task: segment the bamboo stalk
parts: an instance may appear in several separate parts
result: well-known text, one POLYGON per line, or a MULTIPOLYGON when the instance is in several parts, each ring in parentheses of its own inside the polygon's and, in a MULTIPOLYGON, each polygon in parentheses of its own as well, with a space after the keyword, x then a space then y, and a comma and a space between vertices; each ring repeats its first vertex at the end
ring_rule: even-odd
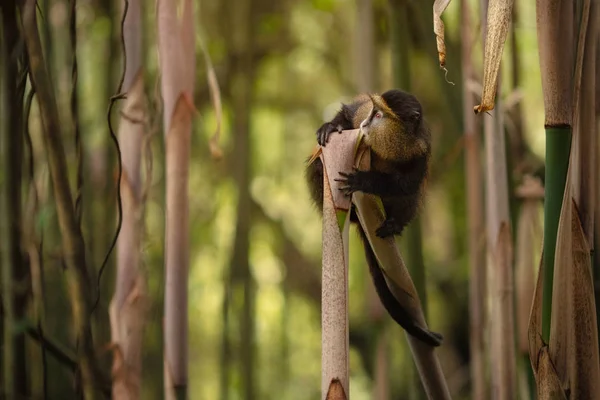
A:
POLYGON ((326 400, 347 400, 349 395, 349 342, 348 297, 349 221, 349 200, 342 195, 333 179, 337 178, 337 171, 349 171, 352 167, 358 130, 347 132, 343 135, 333 135, 326 147, 322 148, 321 159, 323 163, 323 230, 322 267, 322 366, 321 399, 326 400))
POLYGON ((575 199, 577 203, 583 229, 592 253, 594 249, 594 227, 596 192, 596 182, 597 174, 596 163, 597 139, 595 110, 596 104, 595 94, 596 86, 596 52, 598 37, 598 8, 595 2, 591 2, 589 22, 585 42, 585 52, 583 58, 581 89, 579 105, 578 122, 578 134, 574 137, 579 155, 579 167, 573 169, 578 176, 574 177, 575 199))
POLYGON ((146 280, 141 267, 141 253, 143 220, 142 187, 140 168, 145 130, 146 110, 141 49, 141 2, 137 0, 129 0, 123 25, 123 39, 126 63, 124 74, 123 89, 127 94, 119 127, 119 140, 122 157, 121 196, 123 219, 117 245, 115 293, 109 307, 112 343, 115 349, 113 361, 113 397, 117 399, 138 399, 141 393, 142 363, 142 348, 147 296, 146 280))
POLYGON ((47 72, 41 46, 37 25, 36 0, 28 0, 23 4, 22 15, 23 33, 30 63, 30 77, 37 93, 43 127, 43 134, 53 185, 54 195, 61 234, 64 259, 67 269, 67 277, 75 330, 78 340, 78 357, 82 380, 84 399, 94 399, 97 395, 95 388, 100 372, 97 362, 92 339, 90 314, 91 308, 91 288, 89 274, 86 263, 84 242, 75 213, 73 200, 69 186, 67 166, 62 140, 62 131, 53 87, 47 72))
POLYGON ((189 210, 188 187, 192 117, 195 58, 193 4, 191 0, 184 0, 182 17, 178 19, 175 1, 161 0, 158 3, 158 40, 162 78, 161 85, 164 108, 164 129, 166 149, 166 215, 165 238, 165 350, 164 370, 165 382, 165 398, 170 399, 181 399, 187 397, 188 374, 188 311, 189 229, 189 210))
POLYGON ((467 196, 468 223, 469 275, 469 302, 470 320, 469 339, 471 360, 470 364, 471 380, 471 394, 473 399, 484 399, 486 394, 484 333, 485 329, 485 295, 486 289, 485 256, 480 238, 484 231, 483 216, 483 194, 481 190, 482 177, 480 154, 480 134, 475 115, 472 111, 476 101, 468 85, 468 81, 473 78, 473 64, 471 49, 473 41, 470 7, 467 0, 461 0, 461 28, 463 91, 463 110, 467 196))
POLYGON ((548 344, 550 337, 552 298, 552 290, 554 279, 554 264, 557 232, 568 167, 572 128, 572 102, 573 50, 573 7, 571 2, 557 0, 536 0, 538 41, 545 109, 546 153, 543 259, 544 275, 542 309, 542 339, 548 344))
POLYGON ((485 51, 484 62, 484 98, 481 106, 477 106, 476 110, 482 111, 488 106, 494 107, 494 95, 496 99, 495 105, 496 111, 492 117, 484 116, 484 122, 486 173, 485 183, 486 201, 487 249, 487 282, 489 286, 490 316, 490 332, 491 388, 494 399, 512 399, 516 394, 516 360, 515 349, 514 286, 512 246, 509 206, 507 168, 506 164, 505 139, 502 105, 499 98, 500 88, 500 65, 499 54, 501 55, 507 29, 506 12, 510 12, 512 5, 507 10, 507 4, 501 6, 494 0, 488 8, 488 0, 481 0, 482 26, 486 27, 482 33, 485 51))

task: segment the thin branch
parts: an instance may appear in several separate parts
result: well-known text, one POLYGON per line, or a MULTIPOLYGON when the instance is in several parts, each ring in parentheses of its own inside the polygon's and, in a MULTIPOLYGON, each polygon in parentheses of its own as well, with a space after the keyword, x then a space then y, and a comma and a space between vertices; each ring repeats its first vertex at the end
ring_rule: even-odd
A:
POLYGON ((35 0, 26 0, 23 5, 21 14, 22 30, 29 57, 31 82, 37 93, 43 128, 43 136, 47 154, 50 173, 52 178, 55 202, 68 274, 67 275, 75 330, 79 344, 78 348, 84 393, 84 399, 96 398, 95 388, 97 379, 102 373, 98 365, 91 334, 90 307, 91 302, 89 274, 86 262, 84 240, 77 219, 72 195, 70 191, 65 153, 62 141, 62 132, 54 90, 46 67, 38 30, 35 0))
POLYGON ((77 170, 75 204, 75 208, 79 225, 83 214, 82 201, 83 173, 83 152, 79 122, 77 89, 78 79, 77 48, 77 34, 76 23, 77 15, 76 10, 77 0, 71 0, 69 30, 72 55, 72 83, 70 104, 72 121, 73 125, 74 133, 77 163, 77 170))
MULTIPOLYGON (((127 58, 125 48, 125 40, 123 34, 121 34, 121 44, 123 51, 123 71, 115 95, 110 98, 107 114, 107 122, 111 139, 114 143, 117 154, 118 174, 116 182, 116 190, 118 214, 118 218, 116 231, 111 243, 99 270, 97 278, 96 287, 97 292, 95 301, 92 308, 92 314, 96 309, 100 300, 100 286, 103 273, 107 265, 113 250, 116 246, 119 234, 121 230, 123 217, 121 193, 121 189, 120 184, 122 176, 122 157, 119 142, 113 128, 111 119, 112 109, 116 101, 126 98, 125 93, 121 93, 126 72, 127 58)), ((126 18, 129 5, 129 1, 125 0, 124 9, 121 22, 121 32, 123 33, 126 18)))

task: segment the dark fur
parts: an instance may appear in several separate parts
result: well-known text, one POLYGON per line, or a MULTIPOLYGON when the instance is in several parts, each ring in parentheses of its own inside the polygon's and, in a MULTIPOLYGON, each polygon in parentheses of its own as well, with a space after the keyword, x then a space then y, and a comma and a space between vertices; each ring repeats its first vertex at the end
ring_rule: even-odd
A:
MULTIPOLYGON (((401 159, 394 161, 384 154, 377 155, 374 148, 371 153, 371 171, 354 170, 350 173, 340 173, 346 194, 356 191, 378 195, 382 200, 386 216, 385 220, 375 233, 383 238, 395 235, 400 235, 403 229, 417 214, 421 200, 427 175, 430 154, 429 135, 422 121, 422 112, 421 105, 415 97, 399 90, 389 90, 380 97, 399 119, 403 127, 402 131, 384 131, 384 135, 404 135, 406 145, 400 149, 395 149, 401 155, 401 159), (427 151, 415 144, 419 138, 427 143, 427 151)), ((432 346, 440 346, 442 336, 416 325, 406 310, 399 304, 387 285, 385 278, 363 230, 358 221, 356 211, 353 206, 350 218, 356 225, 363 243, 366 257, 372 279, 380 300, 392 318, 410 334, 432 346)), ((348 105, 344 104, 333 120, 322 125, 317 131, 318 143, 325 146, 331 133, 358 128, 362 120, 367 118, 371 100, 363 96, 348 105)), ((306 172, 313 201, 322 211, 323 193, 323 165, 318 157, 307 168, 306 172)))

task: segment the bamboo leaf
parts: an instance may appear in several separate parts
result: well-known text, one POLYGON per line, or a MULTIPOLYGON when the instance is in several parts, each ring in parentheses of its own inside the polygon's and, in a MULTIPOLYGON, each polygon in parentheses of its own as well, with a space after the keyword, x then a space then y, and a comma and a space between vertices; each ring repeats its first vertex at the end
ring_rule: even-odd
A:
MULTIPOLYGON (((555 264, 549 354, 563 388, 569 388, 571 398, 600 399, 600 360, 598 350, 598 336, 596 320, 595 301, 589 249, 577 211, 577 207, 572 199, 565 198, 558 231, 555 264)), ((566 193, 570 193, 570 180, 568 180, 566 193)))
POLYGON ((211 98, 215 114, 217 127, 216 125, 215 131, 209 142, 209 147, 212 157, 218 160, 222 158, 223 154, 222 150, 219 145, 220 134, 222 122, 222 108, 221 93, 216 74, 210 55, 201 36, 200 37, 200 43, 202 52, 204 56, 207 70, 207 80, 211 98))
POLYGON ((434 32, 436 36, 436 40, 439 62, 440 68, 445 69, 446 61, 445 33, 445 27, 443 22, 441 18, 442 13, 446 10, 451 0, 435 0, 433 7, 433 22, 434 32))
POLYGON ((482 103, 474 108, 476 114, 494 109, 495 100, 498 82, 498 76, 504 47, 511 19, 512 11, 514 0, 490 0, 488 8, 486 37, 485 44, 483 85, 482 103))
POLYGON ((558 379, 557 372, 553 365, 548 351, 548 347, 544 346, 541 350, 539 364, 539 368, 536 379, 538 383, 537 390, 539 400, 540 399, 555 400, 567 400, 567 397, 562 389, 560 380, 558 379))
POLYGON ((544 265, 542 261, 544 257, 543 253, 538 268, 538 276, 533 295, 533 299, 530 313, 528 331, 528 341, 530 360, 533 371, 537 382, 539 382, 538 369, 542 353, 542 349, 545 345, 542 339, 542 309, 544 265))

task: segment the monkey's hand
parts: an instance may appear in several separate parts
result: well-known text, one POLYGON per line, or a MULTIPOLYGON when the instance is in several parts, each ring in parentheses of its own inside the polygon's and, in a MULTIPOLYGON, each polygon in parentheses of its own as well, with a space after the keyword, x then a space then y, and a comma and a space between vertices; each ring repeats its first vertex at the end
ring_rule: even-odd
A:
POLYGON ((333 122, 326 122, 317 130, 316 134, 319 145, 324 146, 328 142, 330 134, 336 131, 340 134, 343 130, 342 124, 337 124, 333 122))
POLYGON ((333 179, 337 182, 340 182, 342 185, 338 188, 347 196, 351 196, 355 192, 359 191, 368 193, 370 192, 371 182, 369 178, 369 171, 361 171, 354 167, 352 173, 339 172, 339 175, 343 178, 339 178, 333 179))

